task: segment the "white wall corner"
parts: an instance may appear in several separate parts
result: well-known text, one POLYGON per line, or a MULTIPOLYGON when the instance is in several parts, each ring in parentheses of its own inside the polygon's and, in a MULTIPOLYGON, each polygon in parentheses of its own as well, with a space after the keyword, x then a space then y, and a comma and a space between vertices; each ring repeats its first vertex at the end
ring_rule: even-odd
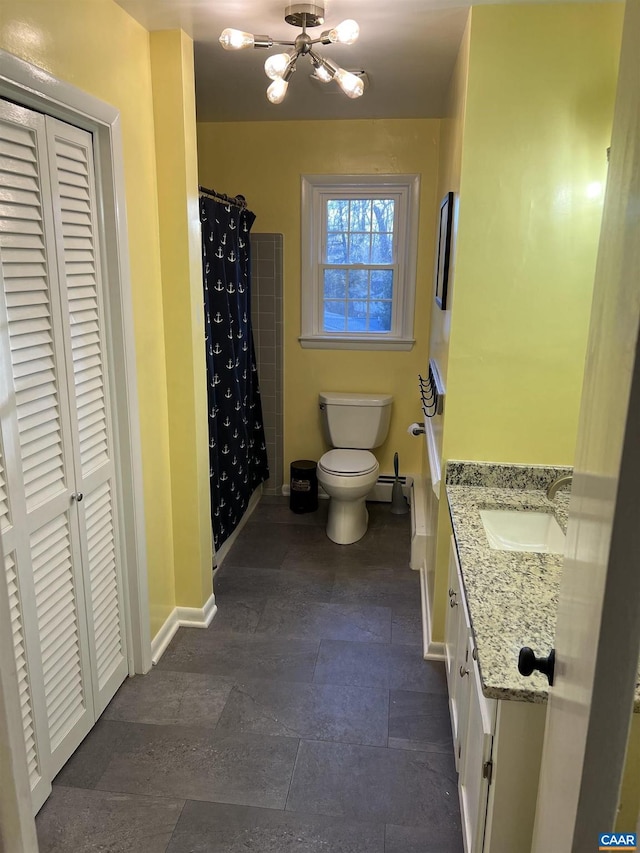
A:
POLYGON ((218 610, 213 592, 202 608, 176 607, 170 613, 165 622, 152 640, 151 649, 152 662, 155 666, 159 661, 173 638, 179 627, 202 628, 208 628, 218 610))

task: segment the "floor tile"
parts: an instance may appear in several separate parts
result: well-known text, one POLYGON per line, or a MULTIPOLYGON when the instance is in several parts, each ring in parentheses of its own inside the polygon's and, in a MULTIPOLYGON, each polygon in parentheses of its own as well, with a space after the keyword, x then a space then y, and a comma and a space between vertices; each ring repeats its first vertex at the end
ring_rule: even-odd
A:
POLYGON ((351 572, 347 575, 337 573, 331 598, 331 603, 353 604, 357 603, 373 606, 387 607, 405 612, 413 608, 419 614, 420 604, 420 591, 419 584, 411 578, 401 579, 385 571, 371 571, 359 573, 351 572))
POLYGON ((448 700, 445 694, 425 693, 400 690, 392 690, 390 694, 389 727, 389 747, 410 749, 453 754, 453 745, 448 700))
POLYGON ((238 806, 187 801, 184 809, 166 853, 384 853, 384 826, 378 823, 355 822, 317 815, 296 814, 289 812, 238 806))
POLYGON ((326 569, 307 571, 226 566, 226 562, 215 584, 216 602, 221 611, 237 602, 249 603, 258 601, 262 603, 268 597, 277 598, 291 602, 329 602, 333 593, 334 574, 332 570, 326 569))
POLYGON ((459 823, 450 827, 439 827, 437 831, 420 827, 411 827, 391 825, 386 826, 386 840, 385 853, 464 853, 464 849, 461 828, 459 823))
POLYGON ((192 673, 164 671, 154 668, 149 674, 127 679, 103 714, 104 720, 115 720, 157 724, 176 724, 202 726, 215 726, 218 720, 235 682, 233 678, 192 673))
POLYGON ((224 736, 240 733, 252 733, 387 746, 389 697, 388 691, 329 685, 299 684, 257 680, 239 683, 231 693, 218 724, 215 734, 224 736))
POLYGON ((272 524, 253 523, 246 526, 224 559, 223 567, 238 566, 270 568, 279 567, 286 553, 288 544, 281 527, 276 527, 272 524))
POLYGON ((70 786, 89 789, 94 788, 108 765, 114 752, 120 749, 126 749, 130 730, 130 725, 126 723, 106 720, 101 718, 97 723, 54 779, 54 785, 70 786))
POLYGON ((115 751, 97 785, 96 789, 171 797, 178 796, 188 799, 247 804, 271 808, 284 808, 298 745, 298 739, 248 734, 223 737, 206 728, 128 724, 130 728, 126 751, 115 751))
POLYGON ((111 853, 164 853, 184 805, 184 800, 134 796, 125 794, 56 786, 36 818, 36 824, 40 853, 95 853, 102 850, 111 853))
POLYGON ((324 529, 317 527, 309 528, 304 537, 291 538, 281 567, 291 569, 309 568, 320 569, 332 569, 338 573, 359 570, 365 568, 382 568, 409 571, 410 543, 410 532, 389 527, 375 530, 369 529, 362 539, 350 545, 338 545, 328 538, 324 529))
POLYGON ((313 679, 315 683, 324 683, 428 692, 446 694, 447 690, 444 663, 423 660, 421 648, 414 646, 389 645, 322 640, 313 679))
POLYGON ((104 851, 147 853, 427 853, 461 853, 459 810, 443 663, 423 660, 419 576, 409 568, 410 517, 390 514, 388 504, 369 504, 369 527, 362 541, 339 547, 326 536, 327 501, 314 514, 291 514, 287 499, 275 496, 263 499, 213 579, 218 612, 208 630, 181 628, 153 672, 126 681, 90 734, 55 779, 54 794, 37 819, 44 853, 104 851))
POLYGON ((392 616, 392 643, 402 645, 416 645, 422 647, 423 643, 423 632, 421 611, 419 605, 410 609, 394 608, 392 616))
POLYGON ((243 633, 254 633, 265 606, 266 599, 253 596, 247 596, 243 599, 238 597, 232 598, 227 597, 221 598, 218 594, 216 577, 214 575, 214 593, 217 597, 216 603, 217 609, 215 616, 210 626, 210 631, 216 633, 232 632, 243 633))
POLYGON ((185 628, 179 630, 178 634, 157 665, 157 669, 202 673, 219 676, 227 676, 238 679, 261 678, 283 679, 289 681, 312 682, 319 642, 272 637, 227 633, 218 633, 185 628))
POLYGON ((448 755, 323 742, 302 741, 300 747, 286 806, 287 810, 324 814, 360 820, 376 820, 406 826, 423 826, 435 831, 455 825, 459 818, 457 779, 452 755, 448 755))
POLYGON ((252 514, 249 524, 257 523, 270 524, 292 524, 326 526, 329 500, 318 500, 318 510, 307 513, 295 513, 290 510, 288 497, 279 498, 275 497, 266 502, 263 498, 252 514))
POLYGON ((311 639, 336 639, 366 642, 377 642, 388 643, 391 639, 391 611, 387 608, 321 603, 291 603, 285 600, 270 599, 266 604, 259 623, 256 629, 256 633, 311 639))

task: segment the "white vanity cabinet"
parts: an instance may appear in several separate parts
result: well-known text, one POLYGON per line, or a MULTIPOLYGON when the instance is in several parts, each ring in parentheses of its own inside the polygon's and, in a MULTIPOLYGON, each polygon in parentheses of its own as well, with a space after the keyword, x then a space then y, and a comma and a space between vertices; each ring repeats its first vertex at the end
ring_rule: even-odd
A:
POLYGON ((468 669, 468 648, 471 637, 470 622, 464 594, 457 567, 457 560, 455 556, 455 548, 452 543, 452 555, 450 559, 448 599, 445 628, 446 669, 449 697, 449 704, 453 735, 456 769, 459 773, 463 737, 466 731, 466 719, 469 701, 468 697, 470 680, 465 674, 468 669))
POLYGON ((446 665, 459 794, 465 853, 518 853, 530 850, 534 818, 546 712, 546 705, 514 701, 490 699, 483 695, 475 645, 454 541, 451 542, 449 590, 445 630, 446 665))

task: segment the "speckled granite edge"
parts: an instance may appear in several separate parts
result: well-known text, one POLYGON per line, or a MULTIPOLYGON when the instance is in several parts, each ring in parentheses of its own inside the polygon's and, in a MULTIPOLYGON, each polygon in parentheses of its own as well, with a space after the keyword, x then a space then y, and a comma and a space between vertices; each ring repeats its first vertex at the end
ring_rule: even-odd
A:
POLYGON ((560 476, 571 474, 573 469, 569 467, 555 466, 541 466, 484 462, 473 462, 458 460, 449 460, 446 466, 445 485, 478 486, 527 490, 532 489, 546 489, 550 482, 560 476))
POLYGON ((539 655, 546 654, 553 647, 562 559, 560 555, 493 550, 489 546, 479 512, 485 508, 554 511, 542 490, 448 485, 447 493, 455 543, 461 568, 463 584, 476 647, 484 696, 496 699, 509 699, 541 703, 547 701, 548 685, 545 677, 535 672, 529 679, 521 676, 516 667, 521 646, 528 645, 539 655))
MULTIPOLYGON (((484 508, 540 510, 553 513, 561 527, 566 531, 570 491, 563 489, 558 492, 553 502, 547 500, 544 490, 550 481, 572 469, 535 466, 511 466, 477 463, 454 462, 448 464, 446 477, 464 481, 446 485, 448 504, 476 648, 484 696, 490 698, 545 703, 548 696, 548 685, 545 677, 537 673, 526 679, 517 672, 517 656, 522 645, 529 645, 539 654, 546 654, 554 644, 562 560, 561 555, 490 550, 479 513, 484 508), (532 482, 539 487, 527 485, 527 472, 533 472, 532 482), (493 478, 506 486, 484 485, 493 478), (516 469, 511 477, 507 469, 516 469)), ((640 713, 640 669, 634 704, 634 713, 640 713)))

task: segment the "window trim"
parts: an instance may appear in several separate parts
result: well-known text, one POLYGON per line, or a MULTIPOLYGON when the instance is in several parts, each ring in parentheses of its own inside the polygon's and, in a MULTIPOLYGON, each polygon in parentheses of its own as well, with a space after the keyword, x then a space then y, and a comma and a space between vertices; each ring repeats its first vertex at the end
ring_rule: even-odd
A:
POLYGON ((301 334, 298 339, 303 348, 378 350, 410 350, 415 342, 413 334, 417 263, 420 176, 416 174, 362 175, 301 175, 301 334), (388 193, 398 197, 398 274, 393 302, 392 333, 325 333, 322 329, 321 295, 322 246, 324 230, 322 207, 323 198, 332 193, 345 194, 361 197, 378 192, 388 193))

